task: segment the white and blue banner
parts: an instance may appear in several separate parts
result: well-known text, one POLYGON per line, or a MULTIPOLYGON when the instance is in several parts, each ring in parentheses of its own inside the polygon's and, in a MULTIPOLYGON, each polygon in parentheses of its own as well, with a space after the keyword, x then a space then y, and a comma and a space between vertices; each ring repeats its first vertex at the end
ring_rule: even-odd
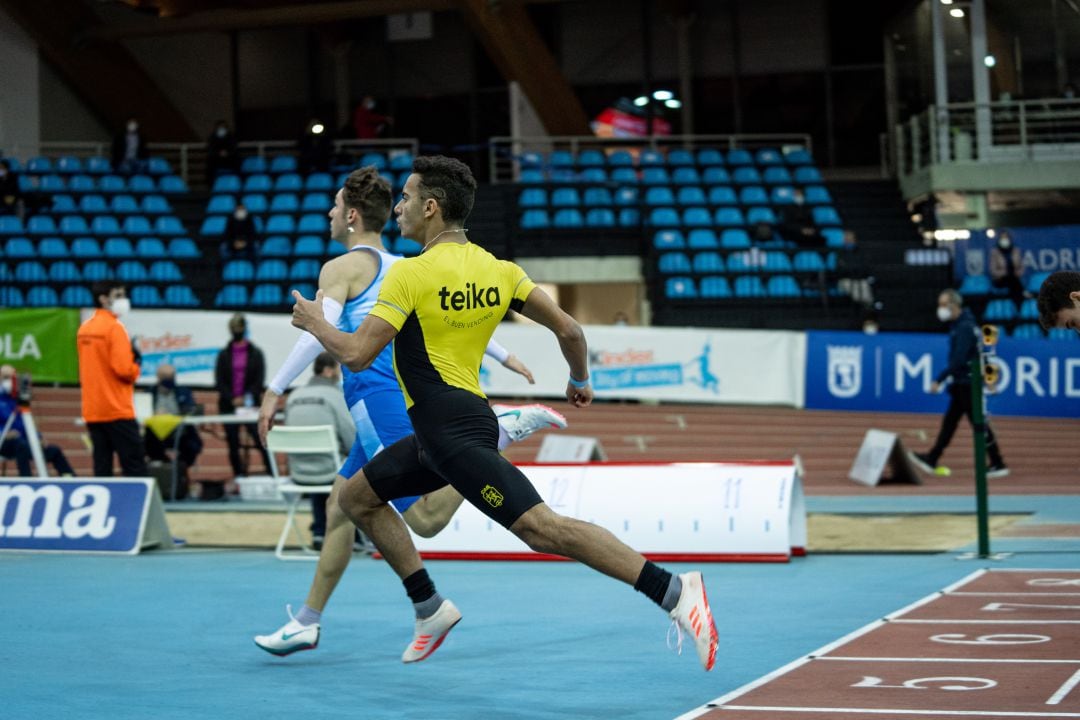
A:
MULTIPOLYGON (((1025 282, 1030 274, 1050 273, 1062 270, 1080 271, 1080 226, 1022 227, 1007 229, 1021 255, 1025 282)), ((986 231, 972 231, 969 238, 954 241, 954 271, 957 281, 961 283, 965 276, 988 275, 990 250, 994 247, 997 239, 988 237, 986 231)))
POLYGON ((136 554, 147 544, 172 545, 154 480, 149 478, 51 478, 44 480, 25 478, 2 478, 0 482, 0 551, 67 552, 136 554))
MULTIPOLYGON (((826 332, 810 331, 808 335, 806 374, 806 407, 813 409, 895 412, 943 413, 948 401, 947 393, 930 394, 930 386, 947 361, 948 339, 946 334, 883 333, 871 336, 860 332, 826 332)), ((996 347, 996 356, 991 360, 999 367, 1001 378, 994 392, 987 399, 989 412, 998 415, 1044 417, 1076 417, 1080 399, 1080 343, 1071 341, 1023 340, 1003 338, 996 347)))

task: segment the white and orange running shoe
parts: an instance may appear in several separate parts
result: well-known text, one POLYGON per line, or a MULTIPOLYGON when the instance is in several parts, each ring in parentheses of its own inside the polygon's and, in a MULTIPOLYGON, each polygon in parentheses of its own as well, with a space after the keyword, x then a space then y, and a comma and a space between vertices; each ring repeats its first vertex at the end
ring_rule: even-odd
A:
POLYGON ((677 636, 677 649, 681 655, 683 633, 693 638, 699 658, 705 670, 709 671, 713 669, 718 645, 718 634, 708 602, 701 573, 696 571, 678 575, 683 586, 677 605, 670 613, 672 620, 672 626, 677 636))
POLYGON ((427 618, 416 620, 414 638, 402 655, 402 663, 409 663, 418 662, 427 658, 441 645, 452 628, 462 619, 462 615, 453 603, 449 600, 444 600, 436 612, 427 618))
POLYGON ((523 405, 519 406, 499 404, 495 404, 491 407, 497 418, 499 423, 513 442, 521 441, 537 431, 546 428, 563 429, 567 427, 567 422, 564 416, 547 406, 540 404, 523 405))

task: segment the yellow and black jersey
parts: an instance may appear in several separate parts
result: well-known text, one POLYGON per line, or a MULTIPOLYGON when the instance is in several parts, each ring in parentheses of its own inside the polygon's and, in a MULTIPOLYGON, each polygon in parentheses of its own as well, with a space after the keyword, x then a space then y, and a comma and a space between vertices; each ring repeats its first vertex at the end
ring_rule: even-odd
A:
POLYGON ((479 384, 479 368, 485 348, 500 321, 510 309, 520 310, 535 285, 520 267, 513 262, 500 260, 475 244, 441 243, 433 246, 419 256, 397 262, 389 270, 382 284, 376 305, 369 313, 390 323, 399 331, 394 341, 394 367, 408 407, 453 387, 463 389, 485 398, 479 384))

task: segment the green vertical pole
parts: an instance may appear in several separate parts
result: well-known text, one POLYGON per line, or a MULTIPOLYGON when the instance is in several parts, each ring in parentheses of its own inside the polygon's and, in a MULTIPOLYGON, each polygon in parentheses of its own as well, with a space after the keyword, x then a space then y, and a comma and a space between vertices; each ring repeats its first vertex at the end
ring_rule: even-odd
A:
POLYGON ((990 554, 988 511, 988 491, 986 477, 986 419, 983 388, 984 379, 982 354, 978 353, 971 363, 972 411, 972 420, 974 435, 975 469, 978 535, 978 557, 987 558, 990 554))

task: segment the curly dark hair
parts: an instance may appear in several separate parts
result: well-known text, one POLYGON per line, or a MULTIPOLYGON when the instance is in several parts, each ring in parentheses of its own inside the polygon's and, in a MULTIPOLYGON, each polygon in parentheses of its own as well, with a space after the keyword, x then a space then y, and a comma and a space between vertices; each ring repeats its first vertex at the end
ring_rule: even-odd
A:
POLYGON ((390 216, 392 205, 392 194, 389 182, 379 174, 375 166, 365 166, 352 172, 345 181, 342 194, 345 207, 355 209, 360 215, 366 232, 380 232, 390 216))
POLYGON ((469 167, 459 160, 443 156, 420 156, 413 161, 412 172, 419 177, 420 199, 434 199, 439 205, 444 223, 464 223, 473 208, 477 183, 469 167))
POLYGON ((1072 271, 1058 271, 1048 276, 1040 288, 1037 302, 1040 324, 1048 330, 1056 325, 1058 314, 1061 310, 1071 308, 1074 304, 1070 294, 1076 292, 1080 292, 1080 272, 1072 271))

